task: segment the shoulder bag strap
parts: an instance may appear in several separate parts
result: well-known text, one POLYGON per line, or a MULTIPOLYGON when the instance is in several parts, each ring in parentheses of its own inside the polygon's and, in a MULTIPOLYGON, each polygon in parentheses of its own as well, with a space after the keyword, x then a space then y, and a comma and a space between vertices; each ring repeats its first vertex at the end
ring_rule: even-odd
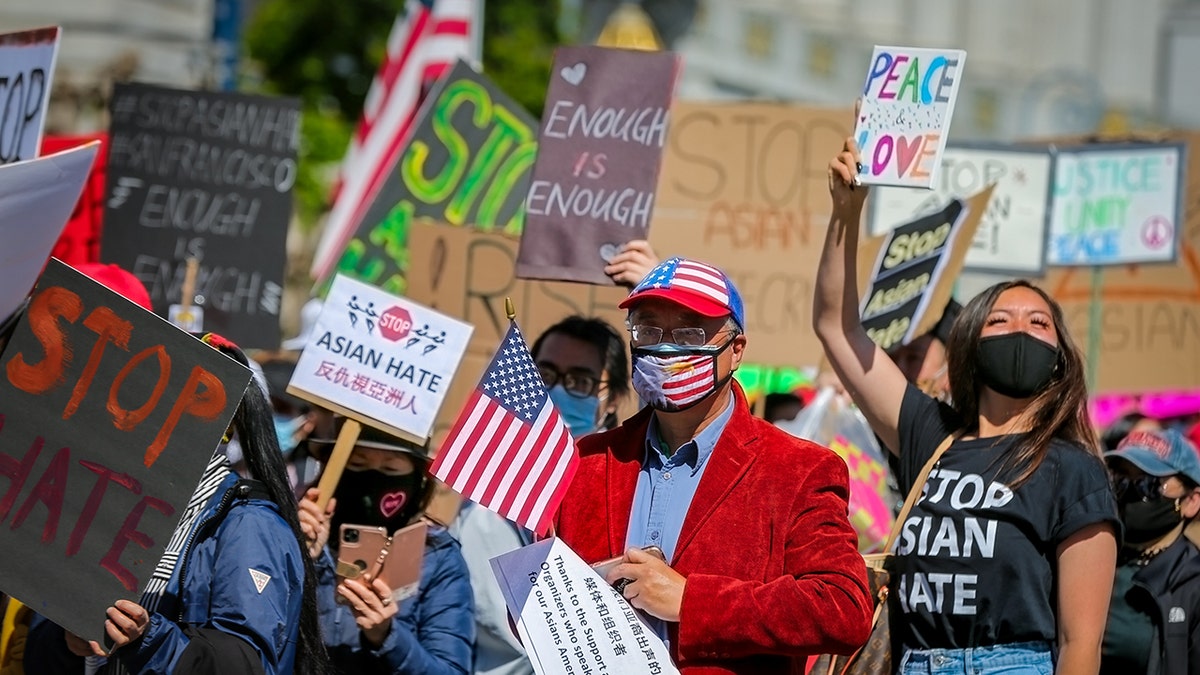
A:
POLYGON ((946 437, 937 448, 922 468, 908 494, 901 510, 897 516, 885 545, 884 552, 890 554, 901 529, 911 510, 918 500, 930 473, 941 457, 954 441, 959 437, 960 433, 955 433, 946 437))

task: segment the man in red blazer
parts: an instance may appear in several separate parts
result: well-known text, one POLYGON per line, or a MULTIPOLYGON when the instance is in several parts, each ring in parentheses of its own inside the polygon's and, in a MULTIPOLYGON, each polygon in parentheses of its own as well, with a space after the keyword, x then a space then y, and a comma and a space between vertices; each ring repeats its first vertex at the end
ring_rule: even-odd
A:
POLYGON ((867 641, 873 609, 863 560, 856 549, 857 538, 847 518, 848 474, 845 463, 829 449, 793 437, 752 416, 742 390, 732 378, 746 347, 743 304, 730 279, 718 269, 696 261, 672 257, 651 271, 620 306, 629 310, 634 388, 647 406, 616 429, 582 438, 578 445, 582 462, 559 511, 558 535, 589 563, 624 555, 608 577, 636 607, 650 616, 656 632, 668 642, 673 659, 686 675, 802 672, 807 654, 851 653, 867 641), (649 545, 663 550, 666 562, 640 550, 649 545))

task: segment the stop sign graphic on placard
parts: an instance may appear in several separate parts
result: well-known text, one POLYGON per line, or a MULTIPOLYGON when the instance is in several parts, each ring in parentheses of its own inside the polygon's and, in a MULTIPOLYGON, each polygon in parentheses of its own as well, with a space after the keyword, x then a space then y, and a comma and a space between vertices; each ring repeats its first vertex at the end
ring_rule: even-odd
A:
POLYGON ((397 341, 408 334, 412 326, 412 319, 407 309, 399 306, 393 306, 384 312, 380 319, 380 330, 382 335, 391 341, 397 341))

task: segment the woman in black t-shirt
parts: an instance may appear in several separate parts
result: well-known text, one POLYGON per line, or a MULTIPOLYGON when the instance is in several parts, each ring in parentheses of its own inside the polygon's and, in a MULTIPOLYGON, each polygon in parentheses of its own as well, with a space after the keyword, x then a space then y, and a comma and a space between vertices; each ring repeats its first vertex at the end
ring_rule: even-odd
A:
MULTIPOLYGON (((1097 673, 1116 554, 1117 509, 1087 413, 1083 360, 1065 325, 1060 307, 1040 289, 1021 281, 995 285, 971 301, 954 323, 948 347, 952 407, 936 402, 911 385, 860 324, 856 261, 859 223, 868 188, 858 184, 859 155, 852 138, 829 165, 833 212, 817 277, 813 324, 834 369, 876 433, 899 459, 898 480, 903 491, 911 488, 923 466, 949 434, 959 435, 929 475, 923 496, 902 525, 890 598, 893 625, 903 649, 901 673, 1097 673)), ((919 255, 909 264, 929 261, 919 255)))

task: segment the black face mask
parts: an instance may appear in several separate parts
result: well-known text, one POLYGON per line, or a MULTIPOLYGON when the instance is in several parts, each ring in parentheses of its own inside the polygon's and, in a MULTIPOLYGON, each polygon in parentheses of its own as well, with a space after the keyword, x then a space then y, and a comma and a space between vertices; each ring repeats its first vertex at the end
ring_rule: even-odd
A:
POLYGON ((1160 539, 1181 523, 1182 517, 1176 509, 1176 500, 1164 497, 1159 497, 1144 501, 1132 501, 1122 504, 1122 517, 1125 527, 1125 542, 1134 545, 1146 545, 1160 539))
POLYGON ((981 382, 1002 395, 1017 399, 1027 399, 1039 392, 1051 381, 1059 356, 1059 349, 1026 333, 1018 331, 1007 334, 980 338, 976 361, 981 382))
POLYGON ((419 469, 408 475, 388 475, 376 470, 345 471, 338 483, 334 496, 337 501, 331 520, 331 540, 336 540, 341 524, 346 523, 369 526, 384 526, 390 534, 406 525, 417 513, 421 502, 422 474, 419 469))

